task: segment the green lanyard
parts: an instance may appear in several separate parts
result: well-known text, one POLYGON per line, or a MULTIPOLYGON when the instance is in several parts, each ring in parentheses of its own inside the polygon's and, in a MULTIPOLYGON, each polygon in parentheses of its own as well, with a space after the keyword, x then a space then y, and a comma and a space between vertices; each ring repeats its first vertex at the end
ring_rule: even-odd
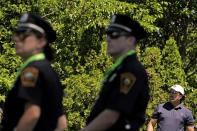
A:
POLYGON ((45 59, 45 54, 44 53, 40 53, 35 55, 34 55, 28 58, 24 63, 19 69, 17 74, 17 78, 19 76, 21 72, 30 62, 34 61, 41 60, 45 59))
POLYGON ((122 56, 117 60, 116 61, 112 67, 107 70, 104 74, 103 79, 102 77, 102 82, 105 82, 110 74, 119 66, 126 57, 135 53, 136 53, 136 50, 132 50, 130 51, 126 54, 127 55, 122 56))

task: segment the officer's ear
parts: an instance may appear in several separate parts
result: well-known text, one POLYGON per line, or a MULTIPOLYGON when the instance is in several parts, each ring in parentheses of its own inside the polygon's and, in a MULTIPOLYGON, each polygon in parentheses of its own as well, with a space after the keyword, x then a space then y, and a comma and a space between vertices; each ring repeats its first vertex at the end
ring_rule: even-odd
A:
POLYGON ((40 49, 45 47, 47 43, 47 39, 44 37, 43 37, 39 39, 39 43, 37 45, 38 49, 39 47, 40 49))
POLYGON ((136 38, 133 36, 129 36, 128 39, 130 44, 132 45, 136 45, 136 38))

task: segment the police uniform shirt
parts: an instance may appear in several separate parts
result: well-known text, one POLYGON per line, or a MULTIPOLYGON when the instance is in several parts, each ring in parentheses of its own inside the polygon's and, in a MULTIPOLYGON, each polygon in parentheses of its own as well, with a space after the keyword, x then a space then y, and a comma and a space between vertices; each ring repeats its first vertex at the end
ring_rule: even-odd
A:
POLYGON ((145 69, 137 59, 136 54, 132 54, 134 55, 127 56, 123 61, 108 77, 107 81, 103 83, 102 89, 99 95, 99 97, 94 106, 91 113, 87 120, 87 124, 89 123, 100 114, 103 110, 108 109, 116 110, 120 112, 120 117, 116 123, 107 131, 118 130, 124 131, 126 126, 127 122, 131 124, 132 127, 138 130, 140 126, 144 123, 145 119, 145 109, 146 109, 149 98, 149 92, 147 76, 145 69))
POLYGON ((184 127, 189 126, 193 126, 194 124, 194 120, 192 114, 192 112, 186 108, 181 104, 179 104, 175 109, 173 106, 170 102, 166 102, 168 103, 159 104, 153 113, 152 117, 153 119, 157 119, 157 131, 184 131, 184 127))
POLYGON ((3 121, 2 125, 6 128, 6 130, 10 131, 14 130, 12 129, 17 126, 17 124, 24 112, 24 106, 26 102, 29 102, 33 104, 38 105, 41 109, 41 114, 39 119, 34 129, 34 131, 53 131, 56 127, 57 122, 59 115, 60 117, 63 113, 63 109, 62 100, 63 92, 61 84, 59 81, 59 78, 57 74, 54 70, 50 65, 50 62, 47 60, 37 60, 39 61, 34 61, 28 64, 22 71, 20 75, 17 79, 12 90, 8 93, 4 108, 5 112, 3 121))

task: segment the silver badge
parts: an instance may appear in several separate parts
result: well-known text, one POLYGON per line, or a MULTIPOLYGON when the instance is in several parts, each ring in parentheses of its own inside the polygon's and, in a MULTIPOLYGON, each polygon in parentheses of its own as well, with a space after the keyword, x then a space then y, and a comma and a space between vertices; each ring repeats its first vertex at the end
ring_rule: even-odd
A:
POLYGON ((23 23, 27 21, 28 17, 28 13, 26 13, 22 15, 20 19, 21 20, 19 21, 23 23))
POLYGON ((25 80, 32 81, 33 81, 34 77, 33 73, 32 72, 28 72, 24 74, 24 76, 25 80))
POLYGON ((126 78, 124 81, 124 84, 128 86, 128 84, 129 86, 131 82, 130 79, 126 78))

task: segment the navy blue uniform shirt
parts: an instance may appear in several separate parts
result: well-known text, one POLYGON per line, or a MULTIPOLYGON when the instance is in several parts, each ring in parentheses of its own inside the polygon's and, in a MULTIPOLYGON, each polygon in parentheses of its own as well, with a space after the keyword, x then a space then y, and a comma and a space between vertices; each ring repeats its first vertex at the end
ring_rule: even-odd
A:
POLYGON ((135 53, 134 55, 127 56, 119 66, 109 75, 107 79, 103 84, 99 97, 94 106, 87 120, 87 124, 89 123, 99 115, 103 110, 108 109, 116 110, 120 112, 120 116, 117 122, 109 129, 106 131, 124 131, 127 124, 130 124, 132 129, 129 130, 131 131, 138 130, 145 120, 145 112, 149 98, 149 94, 148 81, 147 74, 144 68, 138 60, 135 53))
POLYGON ((63 98, 63 90, 58 76, 54 69, 51 66, 49 61, 47 60, 37 60, 39 61, 34 61, 28 64, 23 70, 20 75, 15 82, 14 86, 8 93, 4 107, 4 116, 2 122, 5 131, 13 131, 13 128, 17 126, 17 124, 24 112, 24 106, 26 102, 29 102, 33 104, 38 105, 41 109, 41 115, 34 129, 34 131, 52 131, 56 128, 58 117, 62 115, 63 113, 62 96, 63 98))

